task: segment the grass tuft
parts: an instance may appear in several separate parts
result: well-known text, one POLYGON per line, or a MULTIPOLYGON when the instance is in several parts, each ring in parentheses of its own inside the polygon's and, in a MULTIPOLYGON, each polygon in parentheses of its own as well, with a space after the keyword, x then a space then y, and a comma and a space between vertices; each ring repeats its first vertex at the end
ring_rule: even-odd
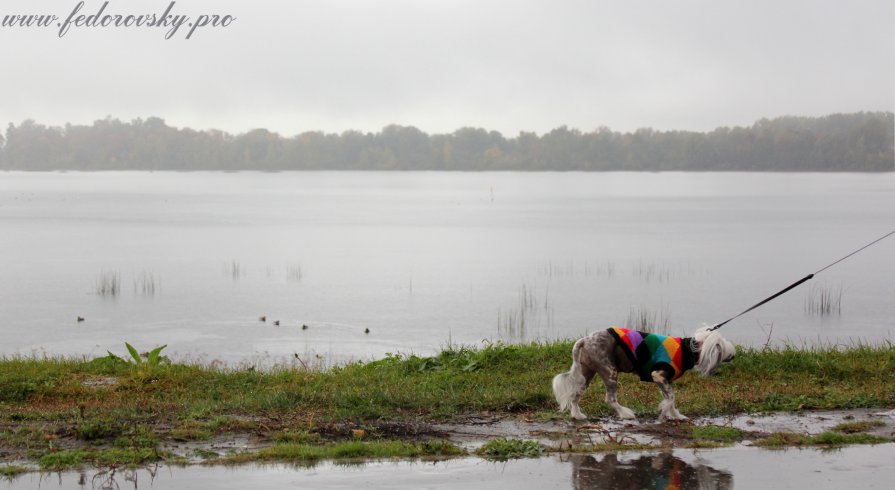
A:
POLYGON ((854 444, 878 444, 892 442, 892 438, 872 435, 864 433, 850 434, 843 434, 828 431, 815 435, 807 435, 784 432, 774 433, 767 437, 755 442, 755 446, 766 447, 813 446, 824 446, 828 447, 849 445, 854 444))
POLYGON ((16 465, 11 465, 8 464, 0 466, 0 478, 11 480, 17 476, 29 472, 28 468, 22 466, 16 465))
POLYGON ((831 429, 832 431, 850 434, 870 431, 873 429, 885 426, 884 422, 880 420, 867 420, 863 421, 858 421, 841 423, 835 426, 831 429))
POLYGON ((499 438, 489 441, 477 450, 476 454, 487 459, 502 460, 539 457, 544 454, 544 450, 537 441, 527 440, 499 438))
POLYGON ((347 460, 370 459, 409 458, 456 456, 466 454, 463 450, 447 441, 430 441, 419 443, 414 443, 398 441, 377 441, 365 442, 356 440, 326 445, 315 445, 299 443, 281 443, 254 453, 242 454, 225 458, 227 462, 263 461, 268 460, 294 462, 314 463, 321 460, 347 460))
POLYGON ((95 466, 132 466, 162 460, 161 456, 156 449, 141 448, 131 449, 114 448, 102 450, 75 449, 48 453, 39 459, 38 463, 43 470, 60 470, 83 467, 88 464, 95 466))
POLYGON ((738 429, 732 427, 716 426, 711 425, 709 426, 693 426, 691 434, 694 439, 730 443, 736 442, 742 438, 742 432, 738 429))

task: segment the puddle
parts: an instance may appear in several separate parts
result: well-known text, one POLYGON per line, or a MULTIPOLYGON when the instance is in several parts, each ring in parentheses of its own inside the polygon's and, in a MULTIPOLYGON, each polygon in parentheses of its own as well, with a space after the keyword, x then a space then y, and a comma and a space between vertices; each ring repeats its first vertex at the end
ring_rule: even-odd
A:
POLYGON ((730 426, 744 431, 769 433, 778 432, 789 432, 813 435, 829 430, 838 425, 844 423, 872 420, 883 423, 878 427, 872 428, 868 433, 880 435, 895 435, 895 410, 888 412, 866 409, 853 409, 851 410, 821 411, 808 411, 800 413, 783 412, 758 415, 742 415, 708 418, 702 418, 696 421, 696 425, 715 425, 730 426))
POLYGON ((185 489, 200 488, 235 489, 250 486, 262 488, 385 488, 408 489, 427 488, 508 489, 517 490, 525 488, 558 489, 698 488, 713 489, 754 488, 888 488, 895 479, 895 443, 874 446, 854 446, 833 450, 803 449, 767 450, 741 446, 721 449, 554 455, 542 458, 495 463, 476 458, 464 458, 434 462, 376 462, 354 465, 325 463, 312 467, 302 467, 280 464, 268 465, 160 467, 131 470, 34 473, 0 481, 0 490, 41 489, 82 489, 121 488, 185 489))
MULTIPOLYGON (((445 435, 454 443, 472 452, 488 441, 500 437, 537 440, 544 447, 560 450, 587 445, 616 442, 661 446, 680 447, 687 442, 691 430, 689 424, 658 424, 655 420, 623 421, 613 417, 599 418, 581 422, 569 420, 535 421, 517 418, 483 417, 467 419, 461 424, 432 424, 429 429, 445 435)), ((731 416, 694 418, 691 425, 710 425, 734 427, 742 431, 744 436, 742 442, 747 443, 755 437, 776 432, 788 432, 807 435, 815 435, 832 429, 839 424, 851 422, 872 421, 878 424, 865 431, 871 434, 886 437, 895 436, 895 412, 882 412, 878 409, 853 409, 849 410, 809 411, 799 413, 783 412, 760 414, 742 414, 731 416)))

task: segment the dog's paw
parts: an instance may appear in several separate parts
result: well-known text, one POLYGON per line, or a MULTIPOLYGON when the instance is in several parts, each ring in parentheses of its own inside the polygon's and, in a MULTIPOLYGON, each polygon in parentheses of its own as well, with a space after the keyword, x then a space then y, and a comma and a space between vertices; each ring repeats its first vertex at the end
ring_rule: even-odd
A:
POLYGON ((690 420, 688 417, 683 415, 679 413, 670 413, 668 414, 662 414, 658 419, 658 423, 673 422, 682 422, 690 420))
POLYGON ((578 420, 585 420, 588 418, 587 417, 584 413, 579 410, 573 410, 571 414, 572 418, 578 420))
POLYGON ((617 411, 618 416, 622 419, 631 420, 636 419, 636 414, 630 409, 626 407, 620 407, 617 411))

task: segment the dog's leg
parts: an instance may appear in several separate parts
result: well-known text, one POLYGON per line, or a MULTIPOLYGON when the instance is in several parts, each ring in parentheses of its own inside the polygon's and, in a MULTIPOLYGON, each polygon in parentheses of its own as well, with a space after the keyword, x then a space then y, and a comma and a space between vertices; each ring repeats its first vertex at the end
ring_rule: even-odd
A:
POLYGON ((573 418, 581 420, 586 419, 586 415, 581 411, 579 403, 586 390, 589 385, 594 373, 580 364, 579 357, 585 348, 586 340, 580 339, 573 348, 572 356, 573 360, 572 365, 569 371, 558 375, 553 378, 553 390, 561 411, 569 410, 573 418))
POLYGON ((663 399, 659 405, 659 417, 658 421, 661 423, 667 420, 687 420, 687 417, 681 414, 675 407, 675 396, 671 384, 667 379, 663 371, 653 371, 652 376, 653 380, 659 387, 663 395, 663 399))
POLYGON ((572 396, 570 408, 570 412, 572 417, 578 420, 585 420, 587 417, 581 410, 579 403, 586 391, 594 375, 595 374, 578 366, 577 372, 579 378, 577 389, 572 396))
POLYGON ((605 400, 616 412, 621 419, 636 419, 635 413, 630 409, 621 405, 617 400, 616 396, 618 385, 618 372, 615 368, 607 366, 600 366, 599 372, 604 383, 606 392, 605 396, 605 400))

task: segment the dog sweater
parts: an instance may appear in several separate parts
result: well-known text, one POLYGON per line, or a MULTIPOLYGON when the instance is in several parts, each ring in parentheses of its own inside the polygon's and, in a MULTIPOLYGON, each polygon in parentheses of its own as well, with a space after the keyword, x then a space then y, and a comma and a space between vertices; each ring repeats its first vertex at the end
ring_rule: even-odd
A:
POLYGON ((652 382, 652 371, 663 370, 669 380, 677 379, 686 371, 694 366, 696 357, 690 347, 689 338, 672 337, 622 328, 613 327, 608 329, 609 333, 616 339, 631 362, 642 381, 652 382))

